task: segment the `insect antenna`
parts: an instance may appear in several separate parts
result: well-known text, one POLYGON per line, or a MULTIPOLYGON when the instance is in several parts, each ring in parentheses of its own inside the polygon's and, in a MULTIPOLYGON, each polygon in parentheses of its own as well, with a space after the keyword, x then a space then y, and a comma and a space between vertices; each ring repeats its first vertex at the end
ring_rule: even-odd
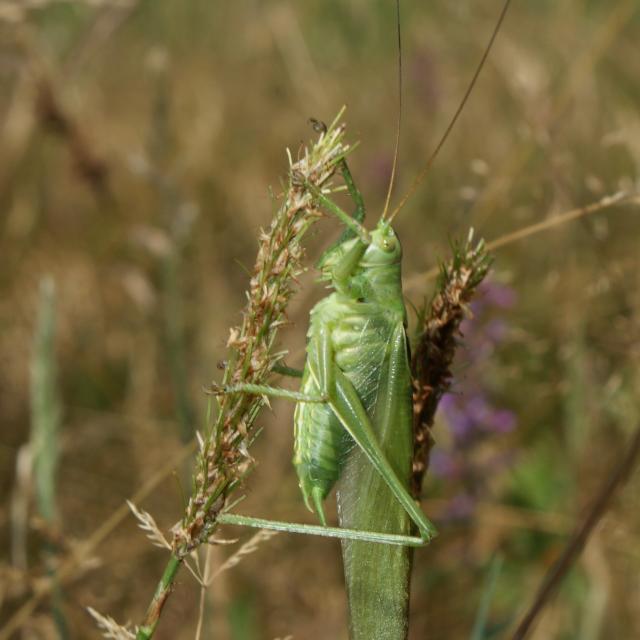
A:
POLYGON ((396 134, 393 161, 391 175, 389 181, 384 207, 381 219, 385 218, 389 208, 396 175, 398 162, 401 127, 402 111, 402 90, 403 86, 402 79, 402 48, 401 29, 400 6, 400 0, 396 0, 396 15, 398 63, 398 88, 397 86, 398 96, 396 130, 396 134))
POLYGON ((418 173, 410 187, 393 211, 389 217, 389 221, 392 221, 423 181, 429 172, 436 158, 456 123, 468 100, 473 90, 503 23, 512 0, 505 0, 499 16, 492 33, 470 82, 456 110, 434 150, 429 157, 422 170, 418 173))

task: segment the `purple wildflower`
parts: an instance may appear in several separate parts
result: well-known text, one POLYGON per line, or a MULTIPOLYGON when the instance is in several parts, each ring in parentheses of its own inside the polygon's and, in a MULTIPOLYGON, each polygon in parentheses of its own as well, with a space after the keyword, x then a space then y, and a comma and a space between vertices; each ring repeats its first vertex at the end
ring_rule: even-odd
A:
POLYGON ((445 511, 445 518, 450 521, 463 520, 467 520, 474 514, 477 501, 475 497, 465 492, 461 492, 453 497, 449 503, 445 511))
POLYGON ((503 309, 508 309, 513 307, 517 301, 517 294, 512 288, 507 285, 495 282, 496 281, 487 280, 480 286, 481 294, 487 305, 503 309))
POLYGON ((507 408, 496 406, 490 383, 496 376, 490 375, 496 366, 496 351, 509 337, 509 326, 503 317, 495 316, 496 312, 502 313, 516 304, 516 294, 510 287, 493 281, 484 281, 479 290, 479 295, 472 305, 473 317, 465 321, 461 326, 464 336, 464 349, 459 352, 464 361, 464 376, 454 380, 453 391, 442 398, 438 408, 451 434, 450 445, 447 449, 437 448, 431 453, 430 468, 433 474, 457 488, 446 515, 448 519, 457 520, 472 517, 476 503, 492 484, 485 481, 512 464, 512 452, 486 456, 487 445, 515 429, 517 425, 516 415, 507 408))
POLYGON ((430 459, 430 469, 434 476, 442 479, 446 479, 450 480, 458 478, 460 474, 460 466, 453 456, 449 453, 440 449, 432 452, 430 459))

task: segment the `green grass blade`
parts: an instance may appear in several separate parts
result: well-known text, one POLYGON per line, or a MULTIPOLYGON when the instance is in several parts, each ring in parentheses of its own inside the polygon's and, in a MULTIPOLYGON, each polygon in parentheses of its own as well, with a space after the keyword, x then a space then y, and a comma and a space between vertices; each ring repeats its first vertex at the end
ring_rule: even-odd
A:
MULTIPOLYGON (((31 425, 30 444, 33 454, 33 472, 34 476, 37 508, 40 515, 50 528, 54 529, 56 518, 56 476, 59 454, 59 436, 62 412, 57 387, 57 376, 55 352, 55 284, 49 276, 41 280, 38 314, 32 354, 30 391, 31 395, 31 425)), ((52 590, 52 614, 58 633, 58 637, 62 640, 70 637, 63 607, 63 596, 56 578, 55 560, 56 548, 50 543, 45 543, 43 553, 48 572, 55 584, 52 590)))
POLYGON ((49 523, 53 522, 56 512, 55 496, 56 488, 56 472, 59 452, 58 439, 61 417, 61 409, 56 386, 56 370, 54 348, 55 324, 55 287, 52 279, 46 277, 41 284, 37 326, 35 332, 31 365, 31 442, 38 511, 45 521, 49 523))
POLYGON ((498 578, 501 572, 503 564, 503 556, 497 555, 491 560, 485 581, 481 601, 477 613, 473 629, 469 640, 483 640, 485 637, 488 618, 491 602, 494 596, 497 584, 498 578))

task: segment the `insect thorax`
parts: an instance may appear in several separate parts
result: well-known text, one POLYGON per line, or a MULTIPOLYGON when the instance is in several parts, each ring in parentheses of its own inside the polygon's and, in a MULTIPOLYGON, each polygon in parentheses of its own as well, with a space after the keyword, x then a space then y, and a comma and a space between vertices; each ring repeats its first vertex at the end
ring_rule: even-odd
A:
POLYGON ((336 246, 324 255, 319 265, 321 269, 321 280, 328 281, 344 300, 365 303, 377 304, 387 310, 392 310, 405 315, 402 292, 401 270, 402 248, 395 232, 389 223, 382 220, 370 234, 370 242, 365 246, 359 238, 352 238, 336 246), (340 279, 335 276, 336 268, 345 257, 360 244, 364 251, 356 266, 346 278, 340 279))

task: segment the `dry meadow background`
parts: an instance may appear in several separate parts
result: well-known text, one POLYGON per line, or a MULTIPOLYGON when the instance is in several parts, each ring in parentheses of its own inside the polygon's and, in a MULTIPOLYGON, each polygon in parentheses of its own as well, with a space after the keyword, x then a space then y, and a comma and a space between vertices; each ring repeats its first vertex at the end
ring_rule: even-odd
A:
MULTIPOLYGON (((394 144, 397 68, 393 1, 385 0, 236 0, 24 2, 0 0, 0 542, 0 629, 22 610, 24 629, 11 638, 57 638, 49 597, 26 609, 47 579, 43 550, 53 549, 63 573, 59 604, 72 638, 99 637, 86 606, 124 621, 140 621, 166 557, 149 543, 131 516, 119 519, 124 501, 152 482, 156 485, 139 503, 166 530, 179 520, 189 465, 174 460, 204 423, 205 385, 218 375, 229 327, 237 323, 259 230, 271 220, 270 184, 276 193, 287 169, 286 150, 313 136, 308 117, 330 120, 345 103, 349 140, 361 142, 350 162, 374 220, 381 211, 394 144), (30 437, 30 370, 40 282, 47 274, 55 280, 57 329, 55 349, 62 414, 53 523, 38 513, 28 464, 17 464, 30 437)), ((416 555, 412 600, 412 639, 468 639, 493 554, 503 557, 487 638, 501 638, 521 614, 595 492, 619 461, 640 418, 640 212, 637 200, 554 226, 496 250, 494 268, 458 356, 454 392, 438 417, 434 456, 424 489, 424 508, 439 524, 439 539, 416 555)), ((449 239, 465 237, 470 226, 488 240, 640 185, 640 11, 635 0, 515 0, 470 102, 428 177, 396 220, 404 248, 408 298, 418 303, 433 291, 434 282, 423 274, 449 255, 449 239)), ((337 542, 280 534, 218 578, 206 596, 205 637, 236 640, 346 637, 346 612, 337 542)), ((403 1, 405 92, 398 192, 402 194, 433 148, 466 87, 501 8, 499 0, 417 2, 403 1)), ((636 639, 640 623, 640 474, 634 474, 618 497, 531 637, 542 639, 636 639)), ((276 401, 253 451, 259 466, 248 482, 242 513, 307 522, 292 466, 292 406, 276 401)), ((194 638, 200 587, 184 570, 159 626, 158 639, 194 638)), ((280 335, 300 366, 308 308, 323 294, 309 271, 289 315, 295 324, 280 335)), ((336 222, 327 220, 308 242, 308 265, 336 234, 336 222)), ((237 547, 213 547, 213 568, 237 547)), ((234 529, 223 533, 246 541, 253 532, 234 529)))

